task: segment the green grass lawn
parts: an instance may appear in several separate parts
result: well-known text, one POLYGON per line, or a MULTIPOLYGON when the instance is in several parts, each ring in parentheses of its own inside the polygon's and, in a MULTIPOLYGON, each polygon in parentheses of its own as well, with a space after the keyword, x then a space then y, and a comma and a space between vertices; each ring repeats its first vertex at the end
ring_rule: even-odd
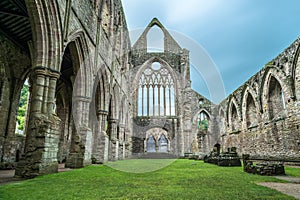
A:
MULTIPOLYGON (((276 191, 254 184, 258 182, 272 181, 283 182, 272 177, 267 177, 249 174, 243 172, 242 167, 220 167, 200 161, 184 160, 177 160, 166 167, 155 171, 144 173, 131 173, 117 170, 106 165, 89 166, 84 168, 61 173, 52 174, 38 177, 21 182, 0 186, 0 199, 10 199, 14 200, 21 199, 23 200, 28 199, 49 199, 53 200, 60 199, 66 200, 73 199, 175 199, 204 199, 211 200, 256 199, 281 199, 295 199, 276 191)), ((136 169, 132 171, 138 172, 138 168, 145 168, 153 163, 159 164, 160 161, 154 160, 127 160, 112 163, 113 167, 120 166, 127 166, 123 169, 136 169)), ((294 175, 300 174, 292 169, 294 175)))

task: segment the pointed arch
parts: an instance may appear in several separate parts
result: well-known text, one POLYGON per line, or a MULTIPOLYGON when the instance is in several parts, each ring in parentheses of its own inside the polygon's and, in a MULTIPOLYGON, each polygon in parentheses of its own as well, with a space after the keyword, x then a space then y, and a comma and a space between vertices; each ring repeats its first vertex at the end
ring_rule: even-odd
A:
POLYGON ((59 71, 60 63, 62 55, 62 29, 60 16, 58 8, 57 1, 26 1, 26 5, 31 23, 33 40, 34 51, 32 51, 32 61, 33 67, 42 66, 52 70, 59 71))
POLYGON ((267 108, 268 118, 271 120, 275 118, 282 117, 283 113, 285 109, 285 104, 284 93, 282 87, 280 83, 274 76, 270 76, 268 80, 268 86, 266 96, 267 94, 267 108))
POLYGON ((257 99, 258 96, 253 88, 249 86, 246 86, 243 92, 242 101, 242 116, 243 122, 244 127, 248 128, 253 126, 257 126, 260 119, 260 107, 259 103, 257 99))
POLYGON ((149 152, 169 152, 170 150, 170 137, 167 131, 161 128, 157 127, 156 128, 152 128, 147 130, 146 132, 145 141, 145 150, 152 150, 149 152), (155 147, 154 145, 155 143, 155 147), (149 145, 151 146, 148 146, 149 145))
POLYGON ((175 73, 172 69, 166 62, 161 59, 156 57, 152 57, 141 66, 134 80, 134 85, 138 86, 134 89, 133 98, 137 100, 135 101, 137 105, 136 115, 141 116, 176 116, 176 94, 178 94, 177 90, 176 77, 175 73))
POLYGON ((198 113, 197 118, 197 127, 198 131, 205 132, 207 132, 209 128, 210 122, 210 118, 211 120, 210 116, 206 110, 203 109, 198 113))
POLYGON ((164 33, 161 28, 157 25, 155 23, 149 30, 147 34, 147 52, 163 52, 164 50, 164 37, 165 37, 164 33))
POLYGON ((146 54, 147 50, 147 37, 148 33, 153 26, 157 26, 163 32, 164 38, 164 52, 180 53, 181 49, 182 50, 180 46, 178 44, 172 37, 168 31, 166 29, 160 22, 157 18, 153 18, 144 31, 138 39, 136 43, 133 45, 133 49, 145 52, 146 54))
POLYGON ((119 89, 120 90, 118 85, 114 85, 113 90, 112 88, 112 93, 110 97, 109 110, 109 118, 112 119, 116 120, 119 119, 119 104, 120 100, 118 99, 120 99, 119 95, 120 93, 119 89))
POLYGON ((231 131, 239 131, 241 127, 240 126, 240 118, 241 120, 240 110, 237 103, 236 99, 233 97, 232 96, 230 102, 229 100, 228 113, 228 121, 229 127, 231 131))
MULTIPOLYGON (((261 105, 266 105, 267 102, 269 81, 270 81, 270 76, 273 76, 278 81, 282 88, 285 96, 285 100, 288 101, 289 101, 294 98, 293 95, 292 88, 289 79, 287 79, 288 75, 283 71, 273 66, 269 66, 264 72, 264 76, 263 76, 260 89, 261 101, 261 105)), ((263 112, 265 112, 267 108, 263 108, 263 112)))
POLYGON ((95 95, 96 99, 97 110, 99 111, 103 111, 108 112, 109 98, 109 80, 105 66, 101 66, 103 67, 100 67, 97 73, 97 75, 94 82, 96 87, 95 95))
POLYGON ((91 97, 92 93, 92 87, 89 86, 92 85, 93 78, 92 73, 92 68, 89 66, 92 66, 92 61, 91 61, 89 49, 86 41, 86 37, 83 31, 82 32, 81 30, 74 33, 68 37, 69 39, 69 43, 73 42, 75 44, 74 45, 71 50, 75 53, 76 52, 78 56, 77 60, 76 58, 76 63, 74 63, 76 66, 75 70, 77 71, 76 75, 76 79, 74 88, 74 92, 76 92, 77 93, 73 95, 80 96, 91 97))
POLYGON ((293 62, 292 69, 292 77, 293 83, 292 87, 293 91, 293 95, 294 99, 300 100, 300 55, 300 46, 298 43, 298 45, 293 62))
POLYGON ((286 106, 287 102, 289 102, 292 96, 292 93, 291 86, 285 78, 285 73, 280 70, 274 68, 270 68, 269 70, 265 72, 264 81, 261 89, 263 98, 262 99, 262 103, 264 106, 263 111, 265 120, 272 120, 272 119, 285 117, 286 113, 286 106))

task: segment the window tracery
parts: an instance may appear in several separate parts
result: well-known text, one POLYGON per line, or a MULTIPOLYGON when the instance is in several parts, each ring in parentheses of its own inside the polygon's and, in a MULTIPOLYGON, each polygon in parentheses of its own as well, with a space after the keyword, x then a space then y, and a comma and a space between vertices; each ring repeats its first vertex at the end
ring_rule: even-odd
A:
POLYGON ((142 73, 140 77, 138 91, 138 116, 175 116, 175 86, 173 78, 168 69, 163 66, 158 62, 154 62, 151 66, 145 69, 142 73))

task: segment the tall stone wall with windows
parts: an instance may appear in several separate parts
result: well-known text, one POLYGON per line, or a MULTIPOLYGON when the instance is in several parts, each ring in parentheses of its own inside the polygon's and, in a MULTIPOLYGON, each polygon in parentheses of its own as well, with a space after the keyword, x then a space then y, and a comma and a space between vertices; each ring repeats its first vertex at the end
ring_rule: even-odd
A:
POLYGON ((240 154, 246 153, 256 158, 294 159, 300 159, 300 132, 299 125, 300 121, 299 106, 300 101, 299 90, 299 39, 298 39, 275 58, 264 66, 265 67, 247 81, 218 105, 219 113, 224 112, 225 114, 220 125, 226 128, 219 132, 222 143, 223 150, 235 146, 240 154))
POLYGON ((147 153, 148 150, 160 152, 159 133, 155 134, 151 130, 155 129, 156 131, 167 134, 166 136, 169 147, 167 152, 176 156, 182 156, 186 153, 203 154, 208 153, 209 151, 218 140, 216 129, 219 127, 213 122, 217 119, 214 114, 213 105, 210 101, 194 91, 191 87, 190 70, 189 51, 180 47, 175 40, 155 17, 149 24, 133 46, 131 52, 131 61, 132 67, 130 73, 130 77, 131 83, 130 87, 133 109, 133 154, 140 154, 147 153), (164 50, 153 52, 148 50, 148 38, 152 37, 149 32, 154 27, 160 28, 161 32, 164 50), (165 80, 164 76, 170 77, 175 90, 171 92, 175 99, 174 104, 174 110, 167 112, 165 106, 165 100, 169 101, 168 92, 168 78, 165 80), (206 123, 205 128, 201 131, 198 123, 201 123, 198 118, 199 115, 203 116, 202 123, 206 123), (157 113, 152 113, 151 109, 153 102, 159 107, 157 113), (147 147, 154 145, 149 142, 156 143, 156 150, 147 147), (157 63, 161 66, 157 70, 153 65, 157 63), (157 87, 160 92, 153 92, 157 87), (161 128, 160 132, 157 128, 157 127, 161 128), (156 98, 158 95, 161 99, 156 98), (199 104, 200 100, 203 103, 199 104), (149 114, 149 107, 151 112, 149 114))

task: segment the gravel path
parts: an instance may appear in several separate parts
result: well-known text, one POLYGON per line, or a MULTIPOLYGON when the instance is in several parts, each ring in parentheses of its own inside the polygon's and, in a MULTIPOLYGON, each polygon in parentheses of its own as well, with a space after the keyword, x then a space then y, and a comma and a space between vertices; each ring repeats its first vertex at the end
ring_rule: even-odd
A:
POLYGON ((267 187, 278 190, 279 191, 290 196, 292 196, 298 199, 300 199, 300 178, 285 176, 276 176, 276 178, 283 180, 289 181, 289 183, 282 183, 270 182, 266 182, 256 183, 259 185, 267 187))

